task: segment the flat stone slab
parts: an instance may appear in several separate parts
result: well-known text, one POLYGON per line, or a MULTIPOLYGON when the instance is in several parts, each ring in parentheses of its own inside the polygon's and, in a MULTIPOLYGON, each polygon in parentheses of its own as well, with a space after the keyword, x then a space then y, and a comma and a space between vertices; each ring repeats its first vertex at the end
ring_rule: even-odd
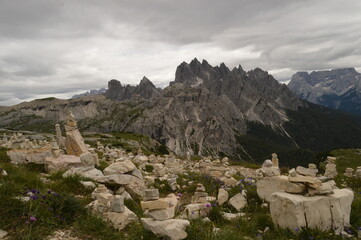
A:
POLYGON ((46 170, 49 172, 59 171, 63 170, 67 170, 73 167, 80 167, 82 163, 81 162, 80 157, 72 155, 60 155, 60 156, 56 158, 52 157, 48 157, 46 158, 44 164, 45 162, 46 170))

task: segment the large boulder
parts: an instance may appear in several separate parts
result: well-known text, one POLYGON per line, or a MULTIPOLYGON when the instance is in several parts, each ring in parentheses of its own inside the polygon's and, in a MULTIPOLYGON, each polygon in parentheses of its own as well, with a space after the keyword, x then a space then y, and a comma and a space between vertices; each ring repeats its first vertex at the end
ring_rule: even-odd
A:
POLYGON ((142 222, 144 228, 154 233, 154 234, 159 236, 168 238, 172 240, 178 240, 185 239, 187 236, 186 229, 190 224, 191 223, 187 220, 179 219, 171 219, 162 221, 154 220, 151 218, 141 218, 141 222, 142 222))
POLYGON ((346 189, 335 189, 333 194, 323 196, 317 195, 318 196, 307 197, 300 195, 291 194, 283 192, 276 192, 271 196, 270 207, 271 216, 274 223, 275 224, 282 228, 287 228, 291 230, 303 227, 307 227, 326 231, 329 230, 333 230, 337 233, 343 232, 344 226, 349 226, 351 206, 354 197, 354 193, 350 190, 346 189))

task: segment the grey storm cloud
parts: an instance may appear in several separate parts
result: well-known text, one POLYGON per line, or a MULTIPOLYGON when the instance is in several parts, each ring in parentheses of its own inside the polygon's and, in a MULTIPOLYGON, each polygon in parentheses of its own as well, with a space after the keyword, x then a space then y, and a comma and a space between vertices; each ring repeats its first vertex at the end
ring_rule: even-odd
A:
POLYGON ((189 61, 195 57, 206 60, 214 65, 224 62, 231 68, 240 64, 247 70, 259 67, 270 72, 281 82, 289 80, 294 72, 346 67, 361 67, 361 33, 359 29, 361 24, 361 1, 357 0, 340 1, 336 0, 257 0, 229 0, 225 1, 213 0, 136 0, 132 1, 118 0, 101 1, 97 0, 0 0, 0 105, 8 105, 39 98, 52 96, 62 98, 91 89, 106 87, 108 80, 114 78, 129 84, 137 84, 144 75, 151 79, 157 86, 163 87, 173 80, 176 67, 183 61, 189 61))

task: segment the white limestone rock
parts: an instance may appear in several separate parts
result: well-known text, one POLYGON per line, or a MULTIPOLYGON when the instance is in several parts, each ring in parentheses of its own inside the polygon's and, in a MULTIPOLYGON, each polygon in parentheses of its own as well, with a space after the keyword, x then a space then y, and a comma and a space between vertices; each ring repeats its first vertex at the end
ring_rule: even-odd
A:
POLYGON ((226 220, 231 221, 239 218, 246 215, 244 214, 246 213, 229 213, 223 212, 221 213, 223 218, 226 220))
POLYGON ((169 205, 170 206, 165 209, 153 210, 147 212, 146 215, 147 215, 150 217, 151 217, 156 220, 165 220, 173 218, 175 214, 177 206, 178 206, 178 200, 175 194, 170 194, 165 198, 168 199, 169 205))
POLYGON ((275 176, 271 177, 265 177, 257 181, 256 185, 257 189, 257 193, 260 198, 268 202, 270 202, 271 198, 271 195, 276 192, 280 192, 281 191, 291 193, 297 193, 299 194, 305 192, 306 188, 306 185, 301 183, 293 183, 289 181, 287 176, 275 176))
POLYGON ((218 192, 218 197, 217 195, 218 200, 218 204, 221 206, 222 205, 228 201, 229 195, 227 191, 223 188, 220 188, 218 192))
POLYGON ((110 211, 113 212, 121 213, 124 212, 125 208, 124 203, 124 199, 123 197, 119 195, 115 195, 110 201, 110 211))
POLYGON ((0 239, 5 239, 5 238, 8 234, 9 233, 1 229, 0 230, 0 239))
POLYGON ((69 170, 71 168, 75 167, 79 167, 82 165, 81 162, 80 157, 72 155, 60 155, 60 156, 56 158, 52 157, 47 157, 45 160, 45 167, 48 172, 53 172, 65 170, 69 170))
POLYGON ((300 166, 299 165, 296 169, 296 172, 301 175, 315 177, 318 172, 318 169, 312 168, 307 168, 300 166))
POLYGON ((152 189, 147 189, 145 190, 144 201, 155 200, 159 199, 159 190, 154 188, 152 189))
POLYGON ((126 161, 116 162, 110 165, 106 168, 104 170, 104 175, 125 174, 124 173, 130 172, 136 169, 136 166, 129 160, 124 160, 126 161))
POLYGON ((80 181, 81 184, 86 188, 91 188, 89 189, 96 188, 96 185, 91 181, 80 181))
POLYGON ((247 204, 247 199, 240 193, 238 193, 229 200, 228 204, 234 208, 238 211, 239 211, 244 208, 247 204))
POLYGON ((86 167, 88 168, 82 167, 74 167, 65 172, 64 172, 62 176, 65 177, 77 175, 87 178, 92 178, 90 179, 96 180, 101 177, 104 177, 103 173, 100 170, 93 167, 86 167))
POLYGON ((338 173, 336 169, 336 164, 334 163, 327 163, 325 167, 325 172, 324 176, 328 177, 329 178, 335 178, 338 174, 338 173))
POLYGON ((186 229, 190 224, 191 223, 187 220, 179 219, 171 219, 162 221, 154 220, 151 218, 141 218, 141 221, 145 229, 146 229, 152 232, 156 235, 163 237, 166 237, 172 240, 181 240, 186 238, 187 236, 186 229))
POLYGON ((82 153, 80 156, 80 161, 81 159, 82 166, 86 167, 93 166, 98 164, 98 159, 96 154, 93 154, 89 152, 85 152, 87 153, 82 153))
POLYGON ((196 203, 192 204, 189 204, 185 206, 180 216, 183 219, 195 220, 196 219, 207 217, 209 213, 211 208, 211 204, 209 203, 196 203))
POLYGON ((135 213, 134 213, 125 206, 124 207, 124 211, 122 212, 107 212, 102 215, 105 217, 106 221, 107 220, 112 223, 112 224, 115 229, 122 230, 129 224, 133 222, 138 220, 138 218, 135 213))
POLYGON ((344 227, 349 225, 351 206, 354 197, 354 193, 350 190, 346 189, 335 189, 333 194, 322 196, 318 196, 308 197, 281 192, 276 192, 271 196, 270 209, 272 219, 275 224, 282 228, 288 228, 292 230, 303 227, 308 227, 314 229, 318 229, 326 231, 329 230, 333 230, 337 233, 342 232, 344 227))

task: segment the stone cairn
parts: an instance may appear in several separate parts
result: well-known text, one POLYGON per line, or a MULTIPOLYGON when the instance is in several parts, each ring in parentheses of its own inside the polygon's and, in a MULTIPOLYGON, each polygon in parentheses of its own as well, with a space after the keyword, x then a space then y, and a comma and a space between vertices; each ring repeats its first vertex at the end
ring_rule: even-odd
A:
POLYGON ((198 183, 197 186, 196 190, 192 198, 192 203, 203 203, 203 204, 207 202, 208 193, 206 192, 205 188, 202 184, 198 183))
POLYGON ((111 223, 116 229, 121 230, 123 229, 130 223, 138 220, 137 216, 124 205, 124 197, 120 195, 114 195, 113 192, 103 185, 101 184, 92 192, 92 198, 95 200, 87 206, 95 213, 99 215, 107 221, 111 223))
MULTIPOLYGON (((65 126, 66 133, 65 146, 67 154, 70 155, 80 156, 81 154, 89 152, 80 133, 77 127, 77 123, 75 119, 73 114, 69 111, 69 112, 65 126)), ((58 135, 59 133, 58 133, 60 129, 56 129, 57 133, 57 138, 61 139, 59 141, 61 145, 62 143, 61 130, 60 132, 60 136, 58 135)))
MULTIPOLYGON (((331 179, 337 175, 336 166, 334 157, 328 157, 327 162, 325 176, 317 176, 318 170, 315 164, 309 164, 307 168, 299 166, 290 170, 288 176, 281 176, 278 167, 273 165, 272 160, 267 160, 263 163, 262 168, 256 171, 257 180, 257 192, 260 198, 270 203, 270 210, 272 219, 275 224, 282 228, 288 228, 291 230, 307 227, 315 229, 328 230, 333 230, 337 233, 343 232, 343 227, 349 225, 351 206, 354 195, 352 191, 347 189, 338 189, 335 182, 331 179)), ((352 174, 349 169, 348 174, 352 174)))
POLYGON ((145 214, 149 218, 141 218, 141 221, 145 229, 151 231, 155 234, 159 236, 166 237, 172 239, 183 239, 187 237, 186 229, 190 224, 189 220, 177 219, 173 219, 175 215, 176 210, 178 203, 178 199, 174 194, 170 194, 165 198, 159 198, 159 189, 145 189, 144 201, 141 201, 141 205, 144 211, 145 209, 145 214))
POLYGON ((336 157, 334 157, 328 156, 327 159, 327 163, 325 168, 325 172, 324 176, 330 178, 335 178, 338 174, 336 168, 336 163, 335 165, 336 160, 336 157))

